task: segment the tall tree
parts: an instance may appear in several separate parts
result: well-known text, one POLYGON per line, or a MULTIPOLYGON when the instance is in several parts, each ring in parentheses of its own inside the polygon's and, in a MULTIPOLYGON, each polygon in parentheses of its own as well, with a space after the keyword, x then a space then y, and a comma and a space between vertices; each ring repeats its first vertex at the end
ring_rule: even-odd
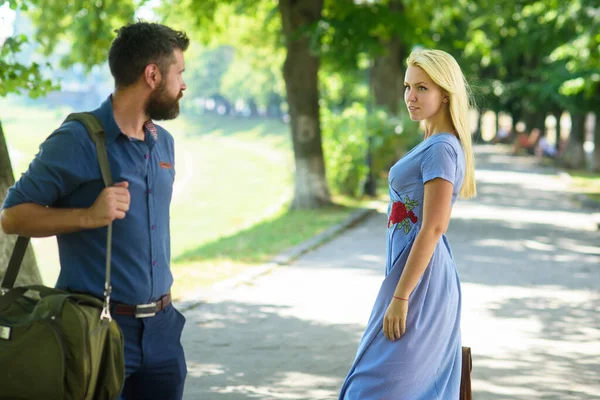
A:
MULTIPOLYGON (((551 55, 552 59, 565 61, 569 76, 565 79, 560 88, 560 92, 568 99, 566 103, 575 114, 582 114, 590 111, 596 114, 594 134, 595 142, 594 168, 600 171, 600 106, 600 73, 600 34, 600 1, 596 0, 585 1, 575 0, 568 3, 565 12, 561 13, 562 17, 571 21, 576 30, 576 34, 567 38, 568 40, 557 47, 551 55)), ((582 146, 584 141, 583 124, 580 120, 580 116, 571 119, 575 122, 572 130, 576 133, 569 136, 569 142, 565 153, 566 159, 564 160, 568 165, 580 168, 585 164, 582 146)))
MULTIPOLYGON (((164 4, 160 11, 170 11, 169 21, 173 21, 173 16, 193 21, 199 34, 208 41, 211 35, 227 35, 226 28, 235 22, 240 15, 248 14, 264 16, 263 25, 272 25, 272 15, 279 15, 279 28, 278 32, 268 31, 264 36, 266 40, 273 40, 273 50, 283 42, 285 49, 285 59, 282 70, 285 83, 291 132, 295 159, 295 189, 292 208, 305 209, 316 208, 332 204, 326 179, 321 139, 319 111, 319 84, 318 75, 320 63, 317 53, 319 48, 319 35, 313 34, 313 29, 322 19, 323 0, 279 0, 276 4, 267 1, 233 0, 191 0, 181 3, 170 0, 163 0, 164 4), (255 11, 269 9, 268 17, 255 11)), ((259 38, 263 35, 261 31, 254 31, 259 38)), ((256 29, 255 25, 251 23, 250 30, 256 29)))
POLYGON ((322 16, 323 0, 308 0, 304 1, 280 0, 279 7, 287 51, 287 55, 283 68, 283 73, 287 93, 296 166, 295 195, 292 208, 314 208, 329 204, 330 198, 326 179, 321 138, 321 132, 319 112, 319 91, 318 84, 319 60, 311 46, 311 36, 307 34, 300 35, 301 30, 319 22, 322 16))

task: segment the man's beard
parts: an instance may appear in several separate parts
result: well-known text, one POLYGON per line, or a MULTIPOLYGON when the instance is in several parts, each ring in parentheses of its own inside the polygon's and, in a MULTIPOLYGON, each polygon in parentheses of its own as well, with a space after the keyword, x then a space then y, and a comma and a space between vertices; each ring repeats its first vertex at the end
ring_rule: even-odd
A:
POLYGON ((183 96, 180 92, 177 98, 171 98, 166 91, 165 85, 161 84, 152 94, 146 106, 146 112, 152 120, 170 120, 176 118, 179 113, 179 99, 183 96))

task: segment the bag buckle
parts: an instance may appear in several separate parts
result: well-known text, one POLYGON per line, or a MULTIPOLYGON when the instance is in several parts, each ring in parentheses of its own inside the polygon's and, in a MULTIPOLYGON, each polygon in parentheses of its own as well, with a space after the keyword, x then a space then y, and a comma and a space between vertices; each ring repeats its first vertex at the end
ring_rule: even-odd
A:
POLYGON ((11 336, 11 330, 12 328, 8 326, 0 326, 0 339, 5 340, 10 340, 11 336))
POLYGON ((152 303, 140 305, 137 305, 135 311, 135 317, 138 318, 143 318, 152 317, 156 315, 157 311, 157 304, 156 302, 152 302, 152 303))
POLYGON ((106 283, 105 284, 105 288, 104 295, 105 297, 100 317, 101 321, 106 320, 110 322, 112 321, 112 317, 110 313, 110 296, 112 289, 112 287, 106 283))

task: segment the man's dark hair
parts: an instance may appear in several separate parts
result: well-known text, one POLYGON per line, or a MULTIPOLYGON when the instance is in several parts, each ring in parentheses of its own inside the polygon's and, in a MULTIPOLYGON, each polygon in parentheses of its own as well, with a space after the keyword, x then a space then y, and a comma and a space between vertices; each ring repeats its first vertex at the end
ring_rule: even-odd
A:
POLYGON ((186 50, 189 45, 189 39, 184 32, 174 30, 164 25, 145 22, 137 22, 123 27, 117 30, 117 37, 112 43, 109 51, 108 60, 111 73, 115 80, 116 87, 121 88, 129 86, 136 82, 148 64, 156 64, 163 75, 167 74, 169 66, 174 62, 173 53, 175 49, 186 50))

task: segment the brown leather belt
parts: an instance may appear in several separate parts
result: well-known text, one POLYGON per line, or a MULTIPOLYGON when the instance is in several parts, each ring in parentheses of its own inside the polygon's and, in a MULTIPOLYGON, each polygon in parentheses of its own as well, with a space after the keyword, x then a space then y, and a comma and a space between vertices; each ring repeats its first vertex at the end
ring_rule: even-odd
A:
POLYGON ((114 314, 119 315, 133 316, 137 318, 145 318, 154 316, 168 306, 171 302, 171 294, 167 293, 154 302, 146 304, 135 305, 117 304, 114 305, 112 311, 114 314))

